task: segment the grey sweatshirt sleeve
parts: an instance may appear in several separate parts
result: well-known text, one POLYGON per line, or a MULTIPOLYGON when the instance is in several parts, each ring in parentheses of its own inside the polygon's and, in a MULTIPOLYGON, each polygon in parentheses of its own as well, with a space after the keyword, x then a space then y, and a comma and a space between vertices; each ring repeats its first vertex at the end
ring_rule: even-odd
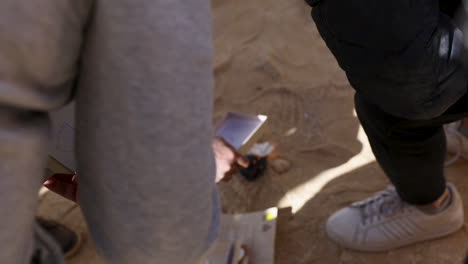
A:
MULTIPOLYGON (((91 6, 89 1, 71 1, 49 0, 39 1, 17 0, 1 0, 0 5, 0 207, 1 222, 0 233, 0 263, 29 263, 33 251, 39 247, 39 241, 33 241, 34 220, 37 204, 37 192, 43 181, 44 168, 46 163, 49 135, 47 111, 63 105, 70 97, 77 70, 77 65, 83 34, 83 28, 91 6)), ((47 263, 63 263, 63 260, 54 259, 47 263)), ((57 248, 52 245, 46 248, 57 248)), ((47 251, 44 256, 51 254, 47 251)))
POLYGON ((212 63, 211 9, 209 0, 100 0, 95 2, 93 14, 86 32, 77 91, 77 143, 80 192, 80 200, 97 246, 112 263, 156 263, 161 264, 192 263, 206 250, 216 231, 218 210, 216 188, 214 181, 215 167, 211 149, 212 129, 212 94, 213 90, 212 63))
MULTIPOLYGON (((45 0, 40 2, 21 0, 4 0, 0 4, 0 102, 14 110, 1 112, 9 121, 18 119, 13 128, 25 130, 17 140, 25 143, 17 150, 1 141, 0 160, 14 152, 15 156, 0 174, 18 172, 0 180, 0 187, 9 181, 15 189, 8 193, 3 192, 1 202, 5 203, 5 197, 22 196, 23 185, 37 188, 40 182, 40 170, 18 169, 26 163, 36 169, 44 165, 47 116, 46 112, 64 104, 74 93, 77 107, 77 154, 79 173, 80 203, 96 246, 109 263, 159 263, 194 263, 209 246, 217 233, 219 209, 217 191, 214 182, 215 166, 211 148, 212 128, 212 57, 210 0, 99 0, 95 1, 45 0), (43 157, 37 160, 25 153, 35 153, 43 157)), ((24 206, 11 216, 12 230, 1 229, 0 241, 9 244, 13 237, 23 236, 17 247, 28 247, 33 218, 34 196, 29 195, 23 202, 24 206), (27 221, 12 222, 27 217, 27 221)), ((0 207, 4 214, 15 206, 14 201, 0 207)), ((11 260, 0 250, 1 263, 17 263, 11 260)), ((0 140, 6 128, 6 122, 0 122, 0 140)))

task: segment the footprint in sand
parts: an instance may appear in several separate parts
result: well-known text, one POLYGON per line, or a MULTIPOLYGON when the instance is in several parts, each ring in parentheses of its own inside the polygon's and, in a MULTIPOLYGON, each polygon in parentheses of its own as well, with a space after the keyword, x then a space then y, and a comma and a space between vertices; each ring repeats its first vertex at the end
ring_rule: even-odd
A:
POLYGON ((301 93, 299 89, 294 91, 284 87, 280 88, 267 90, 248 102, 249 106, 259 113, 265 114, 269 116, 268 126, 270 129, 270 133, 273 138, 279 141, 286 141, 290 144, 305 144, 310 143, 310 140, 320 134, 320 126, 317 111, 314 110, 313 101, 305 96, 306 93, 301 93))

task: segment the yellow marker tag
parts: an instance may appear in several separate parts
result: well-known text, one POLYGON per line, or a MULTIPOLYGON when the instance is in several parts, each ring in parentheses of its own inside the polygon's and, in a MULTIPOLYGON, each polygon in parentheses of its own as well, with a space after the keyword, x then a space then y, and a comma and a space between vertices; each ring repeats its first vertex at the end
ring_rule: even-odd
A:
POLYGON ((272 221, 276 219, 277 219, 278 213, 278 209, 276 208, 271 208, 265 211, 265 220, 268 221, 272 221))

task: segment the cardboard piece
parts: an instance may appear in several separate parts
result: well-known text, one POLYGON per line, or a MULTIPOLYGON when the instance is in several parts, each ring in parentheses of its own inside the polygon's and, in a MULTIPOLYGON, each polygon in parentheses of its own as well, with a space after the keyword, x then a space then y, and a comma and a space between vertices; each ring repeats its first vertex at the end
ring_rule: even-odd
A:
POLYGON ((263 115, 251 115, 239 113, 229 112, 224 117, 219 123, 216 127, 215 135, 223 138, 236 149, 242 154, 247 154, 251 147, 258 139, 263 133, 265 128, 265 124, 267 120, 267 116, 263 115))
POLYGON ((274 264, 274 256, 276 229, 278 208, 271 208, 265 211, 245 214, 227 215, 223 215, 221 219, 221 226, 219 236, 205 258, 199 264, 237 264, 242 254, 240 246, 244 245, 247 249, 249 258, 249 263, 258 264, 274 264))

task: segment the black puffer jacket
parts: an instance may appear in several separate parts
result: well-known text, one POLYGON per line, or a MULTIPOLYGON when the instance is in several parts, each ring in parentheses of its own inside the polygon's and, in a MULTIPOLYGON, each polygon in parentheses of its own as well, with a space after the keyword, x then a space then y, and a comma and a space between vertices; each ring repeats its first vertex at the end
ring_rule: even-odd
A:
POLYGON ((351 84, 364 99, 376 105, 389 114, 408 119, 428 119, 438 116, 459 99, 467 91, 468 77, 468 67, 461 34, 447 14, 453 12, 453 6, 460 0, 440 0, 450 4, 439 5, 438 0, 393 0, 389 1, 367 0, 306 0, 313 7, 312 16, 321 35, 336 58, 340 66, 346 73, 351 84))

